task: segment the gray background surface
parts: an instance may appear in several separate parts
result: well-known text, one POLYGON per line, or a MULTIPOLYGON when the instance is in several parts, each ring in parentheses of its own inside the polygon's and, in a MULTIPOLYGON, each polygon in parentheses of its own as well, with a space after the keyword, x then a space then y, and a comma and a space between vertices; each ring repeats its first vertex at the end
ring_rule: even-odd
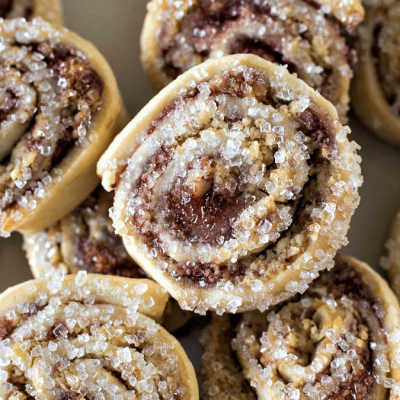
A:
MULTIPOLYGON (((63 0, 66 26, 94 43, 109 61, 116 75, 126 105, 132 117, 146 104, 153 94, 141 67, 139 57, 140 53, 139 38, 148 0, 63 0)), ((382 142, 364 127, 355 117, 351 116, 350 125, 353 132, 350 138, 362 146, 360 153, 363 159, 362 168, 365 182, 361 190, 361 203, 352 221, 351 229, 348 236, 350 243, 343 251, 368 263, 373 267, 377 267, 379 258, 384 252, 384 244, 395 214, 400 207, 400 151, 382 142)), ((17 233, 8 239, 0 239, 0 292, 19 282, 32 278, 21 247, 21 238, 17 233)), ((201 351, 198 340, 203 320, 195 319, 187 328, 179 332, 179 338, 186 349, 197 370, 200 363, 201 351)))

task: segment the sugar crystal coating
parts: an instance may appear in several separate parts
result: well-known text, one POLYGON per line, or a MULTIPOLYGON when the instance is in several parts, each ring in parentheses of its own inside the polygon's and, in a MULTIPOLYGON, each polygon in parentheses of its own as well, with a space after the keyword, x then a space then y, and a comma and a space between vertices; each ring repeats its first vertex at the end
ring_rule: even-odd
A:
POLYGON ((362 182, 356 144, 347 141, 348 129, 340 124, 333 109, 300 81, 289 75, 285 67, 276 67, 253 56, 235 56, 208 63, 191 71, 180 80, 187 83, 180 92, 159 107, 159 116, 148 123, 147 129, 134 133, 134 142, 129 158, 119 159, 106 155, 98 169, 115 174, 117 185, 112 217, 116 231, 122 236, 127 249, 155 279, 159 278, 183 308, 203 314, 210 308, 222 313, 267 308, 296 293, 303 293, 323 268, 330 268, 336 251, 347 242, 345 238, 351 216, 358 204, 358 188, 362 182), (282 100, 282 89, 290 93, 290 100, 282 100), (221 66, 219 72, 207 73, 215 64, 221 66), (251 67, 252 62, 260 63, 260 67, 251 67))
POLYGON ((94 191, 90 197, 79 206, 70 214, 46 230, 30 235, 24 235, 24 245, 29 263, 35 276, 39 277, 46 274, 50 275, 58 271, 64 271, 68 273, 76 273, 80 271, 110 275, 123 276, 133 278, 145 277, 145 273, 139 268, 126 251, 119 236, 115 234, 109 214, 113 201, 113 196, 99 187, 94 191))
POLYGON ((400 380, 397 372, 399 355, 394 351, 400 338, 396 310, 390 308, 390 304, 377 296, 380 292, 375 288, 381 284, 371 280, 364 280, 369 273, 366 266, 354 268, 355 260, 341 257, 336 259, 334 270, 323 272, 305 293, 279 305, 271 311, 263 313, 257 312, 246 313, 239 317, 233 316, 213 317, 213 321, 205 330, 201 341, 205 350, 201 375, 206 400, 241 399, 296 400, 327 399, 398 399, 400 394, 400 380))
MULTIPOLYGON (((349 84, 352 74, 353 50, 346 44, 341 25, 351 32, 363 18, 362 6, 358 1, 338 2, 333 1, 313 2, 294 0, 243 1, 237 0, 186 0, 177 2, 172 0, 153 0, 144 28, 142 58, 151 80, 160 90, 160 82, 166 84, 188 69, 210 58, 218 58, 231 54, 254 54, 272 62, 283 65, 287 64, 290 72, 295 73, 308 84, 320 92, 338 108, 341 120, 345 122, 349 99, 349 84), (154 54, 146 48, 146 44, 153 35, 158 49, 154 54)), ((289 100, 291 95, 284 88, 278 95, 289 100)))
POLYGON ((41 18, 46 21, 58 25, 63 25, 63 16, 61 2, 58 0, 2 0, 0 3, 0 18, 9 19, 23 18, 27 20, 31 20, 35 18, 41 18))
POLYGON ((107 278, 82 273, 64 278, 62 274, 49 280, 28 282, 15 293, 7 292, 1 297, 0 342, 0 397, 4 399, 22 398, 51 399, 89 398, 94 399, 161 399, 172 400, 195 399, 191 371, 187 369, 184 353, 179 344, 153 318, 159 318, 168 298, 163 290, 153 282, 133 280, 128 282, 114 278, 107 278))
POLYGON ((1 21, 0 60, 0 123, 1 127, 0 162, 0 228, 2 220, 8 215, 16 222, 37 208, 37 199, 45 198, 48 188, 60 181, 63 173, 59 166, 65 157, 75 150, 87 148, 91 142, 87 136, 94 116, 101 108, 101 98, 104 84, 101 78, 88 62, 85 55, 82 51, 60 43, 65 33, 37 19, 29 23, 21 19, 1 21))

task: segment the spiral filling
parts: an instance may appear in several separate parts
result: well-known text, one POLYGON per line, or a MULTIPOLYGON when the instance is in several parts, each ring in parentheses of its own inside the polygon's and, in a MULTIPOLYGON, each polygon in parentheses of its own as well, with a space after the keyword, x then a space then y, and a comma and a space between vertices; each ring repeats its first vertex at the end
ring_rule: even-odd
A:
POLYGON ((381 12, 376 19, 373 35, 375 40, 373 48, 371 49, 379 79, 380 79, 382 91, 394 114, 400 116, 400 73, 398 67, 400 60, 400 44, 398 39, 400 32, 400 2, 394 2, 391 6, 381 12))
POLYGON ((114 234, 105 242, 100 242, 98 243, 85 237, 81 237, 79 241, 77 259, 77 264, 81 267, 80 269, 93 273, 128 277, 131 278, 137 278, 144 277, 145 273, 137 265, 122 248, 123 246, 121 238, 114 234))
POLYGON ((295 73, 308 84, 317 90, 338 107, 340 113, 346 111, 348 98, 345 82, 352 78, 351 61, 354 53, 349 47, 340 32, 341 28, 334 18, 330 18, 328 11, 313 2, 299 1, 269 2, 217 0, 217 1, 203 0, 185 10, 175 9, 164 12, 163 19, 158 38, 162 55, 162 63, 165 74, 171 79, 175 79, 179 74, 209 58, 216 58, 231 54, 254 54, 274 63, 286 65, 291 73, 295 73))
MULTIPOLYGON (((354 191, 342 181, 333 184, 332 171, 348 157, 337 150, 334 120, 305 95, 294 100, 287 89, 276 92, 263 75, 254 69, 243 67, 214 76, 208 81, 192 87, 187 93, 166 106, 160 117, 141 133, 140 145, 133 155, 132 161, 120 174, 112 218, 123 215, 129 229, 137 233, 148 248, 148 257, 157 258, 159 268, 185 283, 202 287, 239 283, 246 277, 269 279, 303 254, 326 224, 331 224, 336 210, 335 196, 354 191), (125 209, 120 209, 119 204, 124 204, 125 209)), ((339 223, 329 228, 333 246, 340 246, 343 224, 339 223)), ((114 226, 122 232, 125 224, 118 222, 114 226)), ((346 168, 353 169, 354 164, 346 160, 346 168)), ((351 184, 359 181, 355 176, 351 184)))
MULTIPOLYGON (((228 369, 235 365, 242 371, 235 381, 248 381, 253 389, 254 398, 271 398, 294 399, 318 399, 327 398, 347 400, 353 399, 362 400, 376 398, 385 398, 386 390, 383 385, 389 370, 389 363, 386 352, 386 337, 382 336, 383 326, 382 319, 385 314, 381 303, 366 285, 357 271, 344 260, 338 259, 333 271, 324 274, 311 285, 305 294, 279 306, 267 315, 256 312, 245 314, 239 319, 235 317, 217 317, 205 332, 202 341, 206 351, 203 360, 203 384, 207 392, 206 399, 216 399, 223 395, 230 395, 232 388, 224 384, 220 379, 228 369), (223 355, 213 352, 211 347, 225 346, 226 342, 231 343, 231 348, 225 349, 223 355), (211 337, 221 341, 213 346, 210 342, 211 337)), ((237 397, 241 399, 245 390, 235 388, 237 397)))
POLYGON ((234 234, 233 225, 238 218, 246 202, 245 198, 241 195, 239 173, 238 169, 234 167, 229 167, 224 171, 224 161, 220 162, 205 157, 201 162, 200 168, 205 170, 200 183, 191 186, 187 179, 179 179, 166 200, 167 210, 166 218, 170 226, 181 240, 186 240, 193 243, 208 243, 213 245, 219 242, 232 239, 234 234), (223 179, 218 179, 218 168, 227 174, 223 179))
MULTIPOLYGON (((121 276, 132 278, 137 278, 144 277, 145 273, 140 268, 127 253, 123 245, 121 237, 114 232, 111 220, 108 216, 108 210, 112 205, 112 196, 106 195, 102 189, 98 189, 95 193, 76 210, 71 217, 67 219, 64 223, 70 225, 66 229, 71 232, 78 232, 77 244, 72 251, 73 264, 79 268, 88 272, 101 274, 121 276)), ((68 236, 63 240, 69 240, 68 236)))
POLYGON ((176 345, 155 321, 137 311, 141 309, 151 310, 155 303, 146 283, 140 284, 131 290, 126 287, 113 287, 98 279, 86 284, 85 274, 80 274, 64 289, 59 276, 48 283, 50 293, 42 291, 36 295, 36 300, 15 304, 15 308, 8 311, 0 322, 0 347, 1 351, 0 382, 0 395, 10 398, 32 398, 40 396, 45 399, 76 399, 80 398, 103 399, 121 399, 125 398, 179 400, 189 399, 187 384, 181 370, 179 356, 176 351, 176 345), (112 292, 114 298, 127 306, 101 301, 103 294, 112 292))
POLYGON ((0 147, 0 209, 10 208, 14 210, 12 217, 16 222, 22 218, 21 208, 31 211, 37 207, 37 201, 32 197, 43 198, 47 187, 54 181, 60 180, 63 172, 58 166, 67 154, 76 148, 88 146, 91 141, 96 140, 95 134, 88 137, 88 132, 94 115, 100 110, 104 84, 101 78, 86 60, 85 55, 78 50, 52 40, 35 43, 33 39, 26 39, 21 31, 21 37, 17 35, 13 42, 7 44, 0 56, 0 98, 2 102, 0 110, 1 131, 7 140, 2 139, 0 147))
POLYGON ((108 215, 108 211, 112 204, 112 196, 99 187, 93 192, 91 196, 69 215, 46 230, 32 235, 26 235, 24 238, 29 262, 34 270, 38 270, 37 275, 51 274, 60 270, 64 270, 68 273, 76 273, 82 270, 95 274, 122 276, 132 278, 140 278, 146 275, 127 253, 123 245, 121 237, 116 234, 112 226, 112 222, 108 215))
POLYGON ((0 123, 1 123, 6 120, 11 113, 13 113, 16 107, 18 100, 17 96, 15 94, 12 90, 8 89, 7 90, 0 92, 1 97, 0 116, 0 123))

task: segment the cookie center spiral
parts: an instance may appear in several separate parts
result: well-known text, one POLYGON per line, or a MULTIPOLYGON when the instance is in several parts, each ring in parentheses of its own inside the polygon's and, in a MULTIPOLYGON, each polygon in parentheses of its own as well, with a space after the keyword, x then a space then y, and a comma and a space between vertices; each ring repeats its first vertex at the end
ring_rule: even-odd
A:
POLYGON ((225 168, 223 161, 214 160, 209 157, 206 157, 200 161, 200 166, 198 170, 189 169, 186 179, 180 178, 166 199, 167 210, 166 217, 177 235, 192 243, 200 242, 214 244, 231 239, 234 233, 233 224, 239 216, 246 202, 244 196, 240 196, 239 177, 239 170, 235 167, 225 168))
MULTIPOLYGON (((50 174, 56 169, 67 154, 75 148, 88 146, 93 138, 89 138, 87 133, 94 115, 101 107, 101 99, 104 83, 97 73, 86 60, 84 55, 71 47, 47 40, 37 43, 31 37, 32 43, 26 43, 13 39, 2 52, 0 58, 0 122, 1 126, 0 163, 0 210, 10 207, 14 209, 13 219, 18 222, 23 216, 20 207, 32 212, 37 206, 37 201, 33 197, 43 198, 47 187, 53 182, 50 174)), ((59 176, 64 171, 59 170, 59 176)))
POLYGON ((300 203, 303 192, 309 181, 318 172, 317 161, 313 171, 309 157, 318 157, 322 147, 331 148, 331 122, 312 110, 307 99, 300 100, 304 109, 299 117, 293 115, 285 100, 289 92, 282 91, 280 100, 273 99, 266 88, 259 86, 263 78, 249 75, 248 84, 244 73, 243 77, 217 76, 209 83, 202 83, 192 98, 181 98, 152 126, 148 142, 139 148, 135 154, 136 164, 144 169, 140 177, 129 166, 123 175, 133 174, 138 179, 133 181, 126 214, 146 243, 152 241, 154 251, 161 255, 167 254, 177 262, 188 263, 211 263, 234 262, 254 251, 263 249, 283 236, 293 226, 293 216, 300 203), (162 147, 154 147, 158 143, 163 143, 162 147))

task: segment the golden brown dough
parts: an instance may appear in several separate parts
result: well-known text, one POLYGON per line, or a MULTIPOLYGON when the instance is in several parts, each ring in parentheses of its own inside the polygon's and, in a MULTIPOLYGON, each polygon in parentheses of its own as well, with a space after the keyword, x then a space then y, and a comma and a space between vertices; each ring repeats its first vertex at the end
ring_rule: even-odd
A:
POLYGON ((374 1, 366 2, 366 19, 358 31, 358 53, 360 61, 356 72, 352 94, 352 104, 357 114, 367 127, 371 129, 382 139, 396 146, 400 146, 400 76, 399 67, 400 47, 398 39, 400 32, 400 15, 399 11, 400 1, 374 1))
POLYGON ((214 316, 211 324, 205 329, 202 339, 204 349, 203 364, 201 374, 205 400, 287 400, 291 399, 306 400, 322 399, 341 400, 397 400, 400 394, 399 345, 400 336, 399 303, 385 281, 367 265, 353 258, 338 255, 334 269, 330 271, 324 271, 305 293, 297 296, 265 313, 255 312, 246 313, 241 316, 214 316))
MULTIPOLYGON (((146 273, 135 263, 124 248, 121 237, 115 234, 109 212, 113 202, 113 196, 100 186, 88 198, 71 213, 51 227, 32 235, 24 235, 24 244, 26 255, 34 277, 39 278, 52 275, 58 272, 69 274, 77 273, 82 270, 92 273, 119 276, 130 278, 140 278, 147 277, 146 273)), ((164 312, 163 326, 171 332, 183 327, 190 320, 190 313, 181 310, 175 300, 171 298, 164 312)))
POLYGON ((184 309, 205 313, 207 309, 235 312, 267 308, 299 292, 304 292, 320 271, 331 266, 336 252, 344 243, 351 217, 359 202, 358 189, 362 182, 356 144, 347 140, 348 128, 341 125, 335 108, 317 93, 285 69, 253 55, 238 55, 210 60, 182 75, 156 96, 117 137, 98 163, 98 171, 106 190, 116 190, 112 215, 117 233, 121 235, 128 252, 146 272, 168 290, 184 309))
POLYGON ((349 100, 349 89, 354 61, 354 52, 346 42, 344 31, 352 32, 363 19, 364 11, 359 0, 342 1, 338 0, 305 1, 301 0, 272 0, 263 2, 256 0, 185 0, 181 1, 165 0, 152 0, 148 5, 148 10, 141 38, 142 60, 146 72, 155 89, 160 90, 180 74, 210 58, 218 58, 232 54, 254 54, 274 63, 288 66, 290 72, 295 73, 309 85, 317 90, 337 107, 341 121, 346 123, 349 100))
POLYGON ((92 275, 81 272, 76 275, 69 275, 64 278, 61 274, 48 280, 31 281, 7 290, 0 297, 0 396, 7 399, 22 399, 39 397, 44 400, 85 398, 111 400, 132 398, 142 400, 160 398, 168 399, 198 400, 198 387, 193 367, 179 342, 155 321, 161 317, 169 295, 156 283, 146 280, 137 280, 108 276, 92 275))
POLYGON ((67 30, 54 27, 38 18, 31 22, 20 19, 0 21, 0 33, 3 50, 0 54, 0 103, 0 231, 6 234, 13 231, 28 233, 37 232, 51 225, 70 212, 92 192, 98 184, 95 168, 96 163, 114 137, 122 128, 128 119, 114 76, 107 62, 93 45, 67 30))
POLYGON ((100 185, 89 197, 72 212, 52 226, 40 232, 30 235, 24 235, 24 244, 33 275, 37 278, 53 274, 58 271, 63 271, 68 274, 74 274, 82 270, 92 273, 120 276, 131 278, 142 278, 146 276, 145 272, 135 263, 126 251, 120 237, 115 234, 109 214, 109 210, 113 203, 113 197, 111 193, 107 193, 100 185))

